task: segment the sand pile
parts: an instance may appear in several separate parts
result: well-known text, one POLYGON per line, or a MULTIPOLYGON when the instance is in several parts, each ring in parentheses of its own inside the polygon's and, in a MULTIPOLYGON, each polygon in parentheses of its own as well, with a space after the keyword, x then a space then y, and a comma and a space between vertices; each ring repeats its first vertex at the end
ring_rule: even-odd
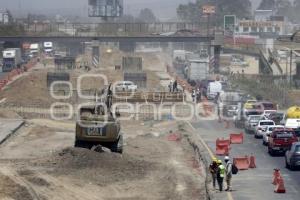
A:
POLYGON ((128 155, 122 155, 114 153, 108 153, 106 152, 100 153, 86 149, 80 148, 72 148, 70 147, 54 153, 52 156, 44 160, 40 160, 34 164, 56 168, 50 173, 54 173, 56 175, 64 175, 78 177, 78 178, 82 177, 93 182, 103 185, 124 180, 124 179, 128 180, 137 179, 143 178, 146 174, 147 170, 151 168, 155 168, 155 164, 140 160, 128 155))

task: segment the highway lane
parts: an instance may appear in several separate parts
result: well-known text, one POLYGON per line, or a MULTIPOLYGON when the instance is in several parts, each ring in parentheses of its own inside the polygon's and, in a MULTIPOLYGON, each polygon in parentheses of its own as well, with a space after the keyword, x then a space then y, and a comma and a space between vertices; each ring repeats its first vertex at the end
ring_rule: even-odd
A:
MULTIPOLYGON (((256 158, 257 168, 241 171, 233 177, 233 190, 229 196, 228 194, 228 199, 231 200, 231 195, 234 200, 258 200, 262 199, 267 200, 280 200, 284 199, 291 200, 298 200, 300 197, 300 192, 299 188, 300 184, 300 171, 290 171, 285 168, 285 164, 284 157, 271 157, 267 152, 267 148, 262 145, 262 140, 256 139, 251 135, 245 134, 244 144, 240 144, 232 145, 232 149, 230 153, 230 157, 249 155, 253 154, 256 158), (284 178, 287 194, 278 194, 273 192, 275 187, 271 184, 273 171, 274 168, 279 168, 284 178)), ((216 120, 205 120, 195 121, 192 124, 198 133, 212 150, 215 152, 215 140, 219 137, 228 138, 230 133, 238 133, 244 130, 234 128, 232 127, 226 130, 224 123, 220 123, 216 120)), ((217 192, 215 196, 217 199, 226 197, 225 192, 221 193, 217 192)))

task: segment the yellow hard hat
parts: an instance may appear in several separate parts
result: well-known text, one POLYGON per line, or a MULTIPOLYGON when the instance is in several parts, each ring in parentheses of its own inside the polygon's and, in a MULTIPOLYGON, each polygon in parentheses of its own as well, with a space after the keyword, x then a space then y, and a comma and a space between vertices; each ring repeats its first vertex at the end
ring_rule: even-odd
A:
POLYGON ((212 161, 217 161, 217 159, 218 158, 214 157, 213 156, 212 161))
POLYGON ((222 164, 222 161, 220 160, 217 161, 218 164, 222 164))

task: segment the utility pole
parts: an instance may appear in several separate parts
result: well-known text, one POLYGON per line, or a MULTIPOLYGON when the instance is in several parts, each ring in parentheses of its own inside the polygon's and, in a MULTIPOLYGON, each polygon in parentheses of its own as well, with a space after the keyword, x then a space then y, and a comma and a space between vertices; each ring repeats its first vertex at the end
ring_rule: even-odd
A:
POLYGON ((211 46, 212 46, 210 38, 210 16, 211 14, 215 14, 216 10, 215 12, 215 6, 213 5, 208 5, 210 4, 202 6, 202 13, 206 15, 207 17, 207 37, 209 40, 208 49, 209 63, 211 59, 211 46))
POLYGON ((292 61, 293 51, 291 48, 290 53, 290 88, 292 88, 292 61))

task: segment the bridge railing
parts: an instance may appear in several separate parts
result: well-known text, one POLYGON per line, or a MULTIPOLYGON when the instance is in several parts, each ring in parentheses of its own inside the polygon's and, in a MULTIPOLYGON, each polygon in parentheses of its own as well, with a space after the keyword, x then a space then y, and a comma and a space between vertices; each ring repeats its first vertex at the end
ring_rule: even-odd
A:
MULTIPOLYGON (((203 22, 199 23, 186 23, 168 22, 166 23, 66 23, 62 24, 58 23, 52 24, 54 23, 38 23, 25 25, 25 29, 26 35, 33 36, 38 35, 49 36, 61 36, 65 35, 70 36, 109 36, 113 35, 128 36, 149 35, 170 34, 180 31, 189 35, 189 31, 194 34, 203 35, 203 36, 207 35, 207 24, 203 22)), ((212 31, 209 32, 212 33, 212 31)))

